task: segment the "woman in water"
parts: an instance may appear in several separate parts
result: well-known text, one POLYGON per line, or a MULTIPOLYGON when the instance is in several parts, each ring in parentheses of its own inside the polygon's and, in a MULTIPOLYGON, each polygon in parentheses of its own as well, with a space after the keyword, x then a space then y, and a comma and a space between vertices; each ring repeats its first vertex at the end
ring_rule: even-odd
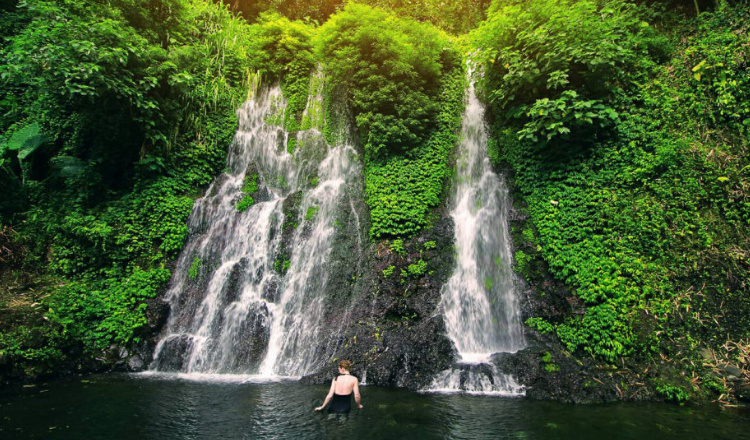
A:
POLYGON ((320 411, 330 402, 332 403, 327 410, 331 413, 349 413, 351 406, 351 395, 353 394, 359 409, 364 408, 361 404, 361 398, 358 386, 358 379, 350 374, 351 362, 342 359, 338 366, 339 375, 332 380, 331 386, 328 394, 322 406, 315 408, 315 411, 320 411))

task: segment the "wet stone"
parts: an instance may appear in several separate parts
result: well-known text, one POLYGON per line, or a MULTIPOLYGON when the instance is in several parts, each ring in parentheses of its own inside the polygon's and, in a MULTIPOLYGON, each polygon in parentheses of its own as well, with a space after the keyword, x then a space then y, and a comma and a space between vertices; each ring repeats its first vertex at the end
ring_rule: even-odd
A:
POLYGON ((265 301, 274 303, 277 301, 279 292, 279 284, 278 280, 275 276, 268 279, 263 286, 262 297, 265 301))
POLYGON ((229 278, 222 288, 221 298, 224 305, 237 301, 242 292, 245 275, 247 271, 248 263, 247 258, 242 258, 238 263, 233 266, 229 275, 229 278))
POLYGON ((232 348, 233 354, 230 367, 230 371, 241 373, 246 373, 255 372, 264 358, 270 337, 270 326, 267 307, 264 303, 256 302, 250 306, 249 310, 238 331, 235 343, 232 348))
POLYGON ((738 377, 742 375, 742 370, 739 368, 733 365, 729 364, 721 364, 723 365, 719 365, 720 370, 724 372, 727 377, 728 380, 733 380, 728 378, 730 377, 738 377))
POLYGON ((139 355, 135 355, 130 358, 127 363, 127 367, 129 371, 133 372, 137 372, 142 371, 145 369, 145 365, 143 360, 142 359, 139 355))
POLYGON ((186 335, 170 336, 163 344, 160 355, 155 361, 155 366, 158 371, 181 371, 186 363, 190 354, 192 346, 192 340, 190 336, 186 335))

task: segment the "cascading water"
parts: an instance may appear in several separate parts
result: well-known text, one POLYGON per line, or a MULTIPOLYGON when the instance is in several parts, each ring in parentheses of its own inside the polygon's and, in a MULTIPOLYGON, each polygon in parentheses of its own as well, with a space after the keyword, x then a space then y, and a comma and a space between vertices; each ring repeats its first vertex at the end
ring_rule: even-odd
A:
POLYGON ((167 297, 171 307, 171 315, 164 334, 157 345, 152 370, 170 372, 275 376, 299 376, 310 372, 321 360, 317 358, 318 327, 322 316, 322 304, 327 277, 326 262, 331 250, 337 207, 349 205, 343 196, 347 185, 360 177, 355 150, 343 144, 329 149, 320 132, 322 125, 322 78, 317 74, 312 81, 312 91, 302 121, 304 130, 297 133, 295 154, 286 152, 289 134, 278 125, 283 120, 286 104, 278 86, 260 92, 239 109, 239 128, 228 154, 228 169, 213 182, 202 199, 197 200, 189 220, 190 238, 178 261, 167 297), (235 207, 243 195, 243 185, 254 176, 259 183, 254 204, 243 213, 235 207), (284 212, 297 213, 289 219, 284 212))
POLYGON ((474 84, 470 79, 457 160, 454 189, 452 197, 457 266, 452 276, 443 288, 441 305, 448 334, 457 349, 460 359, 454 367, 438 374, 428 391, 457 391, 511 395, 523 394, 524 390, 512 377, 501 373, 490 361, 492 354, 500 352, 514 352, 524 347, 518 300, 515 293, 515 279, 511 262, 512 255, 508 224, 509 196, 505 182, 492 171, 487 152, 488 137, 484 119, 484 108, 475 95, 474 84))

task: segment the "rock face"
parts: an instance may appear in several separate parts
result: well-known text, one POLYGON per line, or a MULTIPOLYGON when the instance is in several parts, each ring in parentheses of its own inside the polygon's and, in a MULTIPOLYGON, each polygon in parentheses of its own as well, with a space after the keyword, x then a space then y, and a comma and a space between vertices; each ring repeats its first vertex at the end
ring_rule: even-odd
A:
POLYGON ((529 330, 526 334, 528 347, 515 353, 501 353, 493 356, 492 361, 502 371, 513 376, 526 387, 526 396, 533 399, 546 400, 557 400, 572 403, 592 403, 625 400, 648 400, 654 397, 652 392, 645 388, 636 385, 642 380, 631 370, 600 365, 589 358, 579 359, 566 352, 556 338, 529 330))
POLYGON ((389 241, 374 243, 367 236, 369 226, 367 210, 357 193, 352 195, 352 209, 344 209, 340 219, 341 231, 337 234, 330 260, 331 274, 327 288, 326 317, 321 335, 327 335, 321 343, 321 363, 317 371, 303 378, 306 383, 327 383, 335 373, 338 360, 347 359, 353 362, 352 372, 368 384, 418 389, 428 385, 436 373, 448 367, 454 358, 455 350, 445 331, 443 320, 438 311, 441 295, 441 287, 450 275, 454 264, 452 220, 445 214, 435 222, 434 227, 403 243, 403 251, 392 250, 389 241), (422 260, 427 268, 420 273, 409 272, 409 265, 415 265, 422 260))

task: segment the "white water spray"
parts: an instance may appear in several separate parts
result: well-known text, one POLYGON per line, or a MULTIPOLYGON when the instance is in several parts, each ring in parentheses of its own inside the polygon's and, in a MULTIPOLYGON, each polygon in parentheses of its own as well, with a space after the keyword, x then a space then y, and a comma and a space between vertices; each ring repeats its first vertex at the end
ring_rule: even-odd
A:
POLYGON ((278 86, 261 92, 239 109, 239 128, 228 154, 228 170, 214 181, 203 198, 197 200, 189 221, 190 238, 178 261, 167 297, 172 311, 165 333, 157 345, 152 369, 200 375, 213 374, 258 375, 267 377, 298 376, 309 373, 322 361, 316 348, 319 340, 317 332, 323 312, 323 300, 327 277, 326 265, 334 238, 336 217, 342 206, 350 206, 344 195, 345 187, 360 176, 356 154, 350 146, 329 147, 322 137, 322 78, 316 74, 303 118, 304 131, 297 133, 295 154, 286 152, 289 134, 277 125, 287 108, 278 86), (236 209, 244 181, 252 174, 257 174, 261 189, 254 204, 244 213, 236 209), (293 199, 297 201, 297 218, 284 218, 284 205, 293 199), (281 254, 282 236, 289 235, 284 251, 289 255, 281 254))
POLYGON ((512 254, 508 225, 509 197, 505 182, 492 171, 487 152, 487 131, 484 120, 484 109, 476 96, 473 82, 469 83, 467 102, 462 124, 461 141, 459 145, 451 213, 454 220, 457 266, 452 276, 443 288, 441 304, 448 334, 454 343, 460 357, 459 363, 454 368, 441 372, 434 380, 428 391, 460 391, 472 393, 515 395, 523 394, 523 389, 512 377, 503 374, 489 362, 492 355, 501 352, 515 352, 524 346, 518 301, 515 290, 515 280, 511 262, 512 254))

